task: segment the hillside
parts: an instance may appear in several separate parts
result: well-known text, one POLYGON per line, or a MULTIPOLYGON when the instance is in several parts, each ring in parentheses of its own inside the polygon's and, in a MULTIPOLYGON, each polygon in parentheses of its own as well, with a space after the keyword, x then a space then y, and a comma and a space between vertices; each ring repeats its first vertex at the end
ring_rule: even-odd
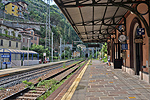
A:
MULTIPOLYGON (((51 20, 51 24, 57 27, 52 27, 52 30, 54 34, 54 38, 55 42, 53 43, 57 43, 57 47, 59 44, 59 39, 61 35, 63 39, 64 42, 64 39, 66 43, 72 43, 72 41, 74 41, 79 40, 79 39, 75 32, 68 21, 66 19, 59 9, 56 5, 52 5, 51 7, 50 5, 51 14, 50 12, 51 20)), ((46 13, 48 5, 44 2, 41 0, 22 0, 20 1, 25 1, 28 5, 28 10, 29 14, 25 13, 24 14, 25 19, 29 19, 29 21, 40 22, 41 22, 45 23, 46 21, 46 14, 48 13, 46 13)), ((41 27, 41 31, 36 33, 38 34, 43 38, 45 38, 45 28, 41 27)), ((41 40, 40 43, 44 45, 44 40, 41 40)), ((16 1, 14 0, 8 0, 11 1, 16 1)))
MULTIPOLYGON (((50 16, 51 23, 52 25, 56 25, 56 27, 52 27, 52 31, 53 31, 55 35, 54 36, 54 40, 60 39, 59 38, 61 33, 63 40, 65 39, 66 42, 71 43, 72 43, 72 40, 79 40, 79 39, 75 32, 68 21, 66 19, 59 9, 56 5, 52 5, 51 7, 50 5, 50 12, 51 12, 50 14, 51 18, 50 16)), ((46 14, 48 5, 41 0, 23 0, 28 4, 28 8, 29 10, 27 11, 31 12, 29 14, 29 20, 31 21, 46 22, 46 14)), ((25 16, 27 18, 28 18, 26 13, 25 16)), ((44 33, 43 35, 45 35, 44 33)))

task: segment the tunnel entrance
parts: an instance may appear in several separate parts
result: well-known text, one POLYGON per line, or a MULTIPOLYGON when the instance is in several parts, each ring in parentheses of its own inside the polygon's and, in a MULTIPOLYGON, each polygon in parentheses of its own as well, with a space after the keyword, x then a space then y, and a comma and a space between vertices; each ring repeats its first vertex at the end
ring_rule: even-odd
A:
POLYGON ((88 58, 88 54, 86 54, 85 57, 88 58))

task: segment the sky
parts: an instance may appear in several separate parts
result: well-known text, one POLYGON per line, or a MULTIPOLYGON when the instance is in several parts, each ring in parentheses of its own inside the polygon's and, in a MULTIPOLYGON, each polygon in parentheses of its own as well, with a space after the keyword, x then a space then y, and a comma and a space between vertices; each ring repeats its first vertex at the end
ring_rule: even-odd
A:
MULTIPOLYGON (((51 5, 56 5, 54 1, 53 0, 49 0, 51 1, 50 4, 51 5)), ((46 2, 48 1, 46 0, 42 0, 46 2)))

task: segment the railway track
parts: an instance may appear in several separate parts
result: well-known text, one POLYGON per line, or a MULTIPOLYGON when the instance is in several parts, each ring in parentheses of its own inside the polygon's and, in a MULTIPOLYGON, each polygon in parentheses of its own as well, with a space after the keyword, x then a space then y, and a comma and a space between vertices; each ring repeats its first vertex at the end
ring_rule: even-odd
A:
MULTIPOLYGON (((12 75, 14 76, 9 76, 2 78, 0 78, 0 89, 1 87, 4 88, 10 87, 21 83, 22 83, 22 80, 27 80, 28 81, 39 77, 46 74, 47 73, 52 70, 59 68, 63 66, 63 64, 59 64, 59 65, 48 66, 48 67, 43 68, 30 71, 22 73, 23 74, 12 75)), ((67 62, 66 65, 68 65, 72 63, 73 62, 75 61, 69 61, 71 62, 67 62)))
MULTIPOLYGON (((42 95, 47 91, 51 89, 51 85, 50 88, 45 88, 45 86, 43 85, 39 86, 39 83, 35 83, 37 84, 34 84, 34 88, 30 89, 32 88, 29 88, 29 87, 22 90, 10 96, 3 99, 4 100, 35 100, 42 95)), ((65 79, 69 74, 77 70, 80 66, 79 64, 85 63, 83 62, 85 61, 80 61, 76 63, 69 66, 67 66, 64 68, 60 68, 53 70, 53 71, 49 77, 44 80, 43 80, 40 82, 47 80, 53 79, 57 80, 56 84, 59 84, 57 83, 61 82, 61 80, 65 79)))

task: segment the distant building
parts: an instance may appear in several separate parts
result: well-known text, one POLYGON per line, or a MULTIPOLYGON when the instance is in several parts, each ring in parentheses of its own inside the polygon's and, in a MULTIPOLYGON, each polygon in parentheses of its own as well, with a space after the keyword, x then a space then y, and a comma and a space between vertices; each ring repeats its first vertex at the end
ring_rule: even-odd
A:
MULTIPOLYGON (((72 44, 64 44, 66 45, 62 44, 61 47, 62 52, 65 48, 69 47, 70 49, 71 51, 73 47, 72 44)), ((60 46, 59 47, 60 49, 60 46)))
POLYGON ((2 24, 0 24, 0 48, 3 48, 16 49, 20 50, 21 48, 21 35, 18 34, 18 30, 12 27, 7 26, 2 24))
POLYGON ((19 17, 23 17, 23 12, 29 10, 27 8, 27 4, 24 2, 20 2, 22 1, 18 2, 9 2, 5 4, 5 13, 8 14, 13 15, 19 17))
POLYGON ((34 29, 32 28, 26 28, 28 29, 24 29, 24 30, 19 32, 22 36, 21 38, 22 46, 21 45, 22 49, 24 47, 28 47, 28 41, 29 43, 29 47, 32 47, 30 46, 34 44, 39 45, 39 38, 40 36, 34 33, 34 29))
POLYGON ((22 36, 21 37, 21 48, 26 47, 27 49, 28 45, 28 41, 29 43, 29 49, 31 46, 31 36, 29 36, 30 33, 26 31, 21 31, 19 32, 22 36))
POLYGON ((86 46, 82 44, 78 44, 77 47, 79 48, 80 47, 82 51, 86 50, 86 46))
POLYGON ((39 45, 39 40, 40 36, 37 34, 35 34, 35 32, 33 28, 28 28, 24 30, 28 32, 30 37, 31 37, 31 45, 35 44, 38 45, 39 45))
POLYGON ((1 3, 5 4, 11 1, 6 0, 2 0, 1 3))

